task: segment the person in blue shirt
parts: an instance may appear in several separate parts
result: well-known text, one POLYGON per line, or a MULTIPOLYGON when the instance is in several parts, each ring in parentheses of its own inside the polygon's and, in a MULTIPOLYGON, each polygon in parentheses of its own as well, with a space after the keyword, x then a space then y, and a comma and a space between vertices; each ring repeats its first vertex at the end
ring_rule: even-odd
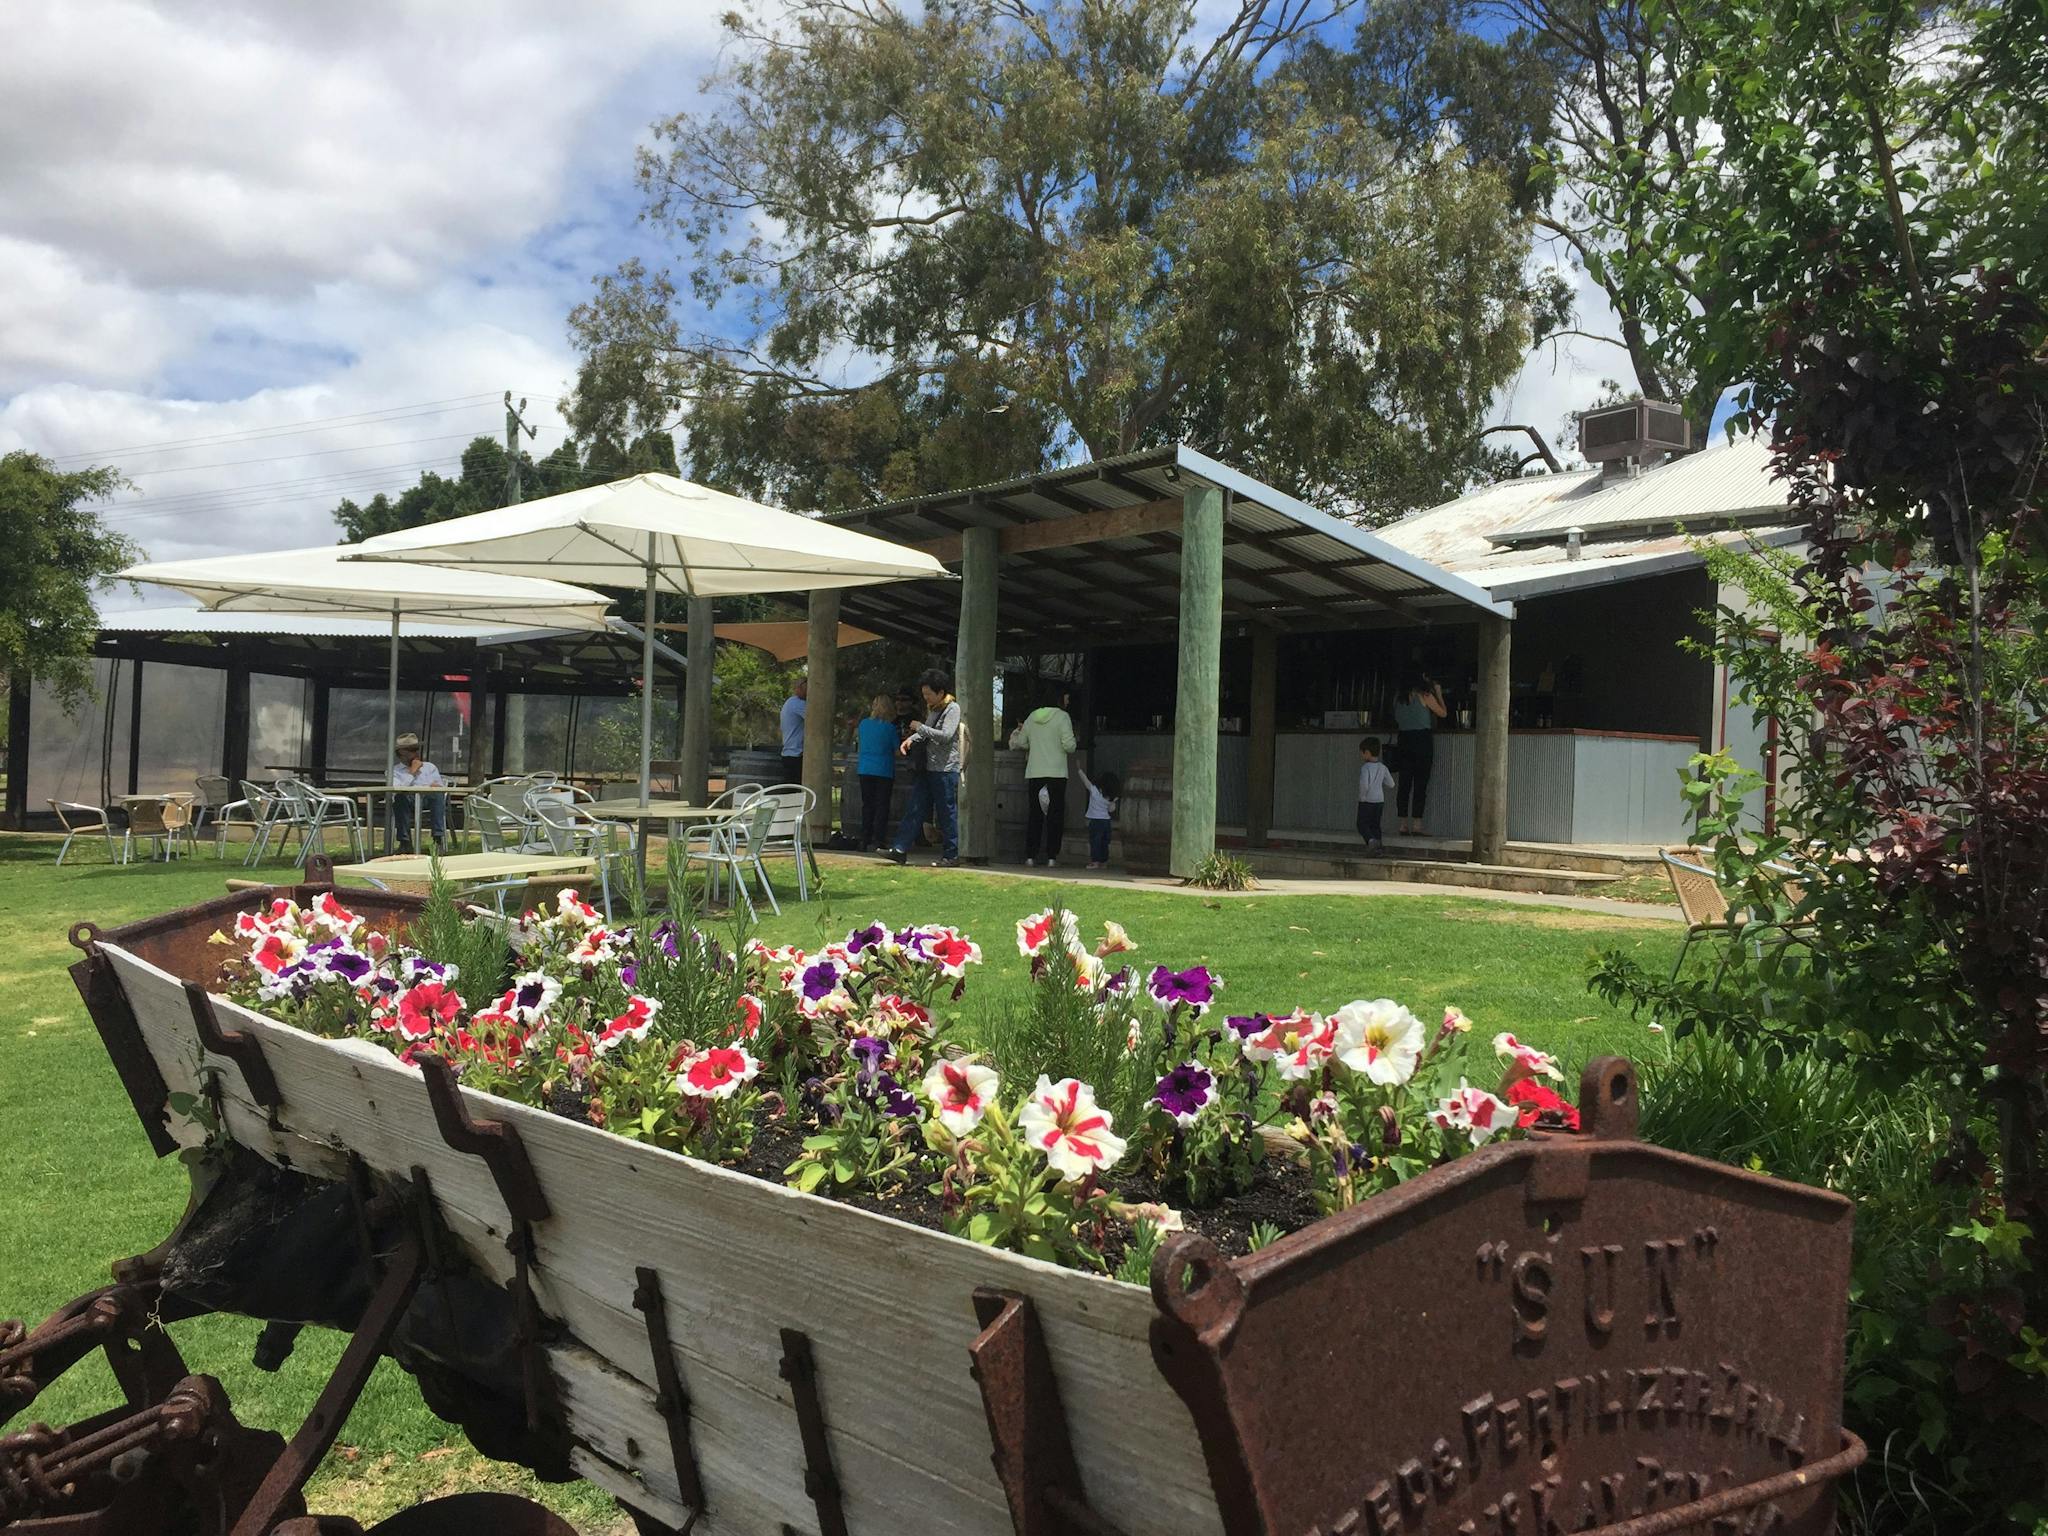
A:
POLYGON ((807 706, 807 679, 800 674, 791 685, 791 693, 781 706, 780 725, 782 736, 782 775, 784 784, 801 784, 803 780, 803 757, 805 741, 807 706))
POLYGON ((887 847, 890 835, 890 804, 894 785, 897 753, 902 737, 895 719, 895 703, 887 693, 877 693, 871 701, 870 713, 856 725, 857 766, 861 797, 861 848, 867 852, 887 847))

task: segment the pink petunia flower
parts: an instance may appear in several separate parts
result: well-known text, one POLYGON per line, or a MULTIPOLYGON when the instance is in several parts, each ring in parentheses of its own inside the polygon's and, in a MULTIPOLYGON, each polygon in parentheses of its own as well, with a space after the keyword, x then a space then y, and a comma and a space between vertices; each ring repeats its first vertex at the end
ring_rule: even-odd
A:
POLYGON ((1020 955, 1029 958, 1037 956, 1052 939, 1057 919, 1057 911, 1048 909, 1018 921, 1016 926, 1017 942, 1020 955))
POLYGON ((1025 1139, 1045 1156, 1051 1169, 1070 1182, 1111 1168, 1125 1153, 1127 1142, 1113 1133, 1110 1117, 1097 1107, 1091 1086, 1069 1077, 1056 1084, 1042 1073, 1031 1096, 1019 1113, 1018 1126, 1025 1139))
POLYGON ((1440 1102, 1432 1117, 1442 1129, 1462 1131, 1469 1137, 1472 1146, 1478 1147, 1497 1134, 1516 1126, 1518 1117, 1515 1110, 1491 1093, 1471 1086, 1462 1079, 1458 1089, 1440 1102))
POLYGON ((685 1059, 675 1083, 676 1091, 685 1096, 725 1100, 758 1074, 760 1063, 743 1049, 735 1047, 714 1047, 697 1053, 685 1059))
POLYGON ((594 1048, 599 1055, 605 1054, 624 1041, 641 1041, 647 1036, 660 1005, 656 1000, 635 994, 630 997, 626 1010, 612 1020, 599 1032, 594 1048))
POLYGON ((955 1137, 965 1136, 979 1124, 999 1090, 1000 1081, 996 1072, 985 1066, 966 1061, 956 1062, 940 1060, 926 1073, 922 1081, 923 1090, 941 1124, 955 1137))
POLYGON ((397 1006, 397 1030, 409 1041, 422 1041, 440 1030, 453 1027, 463 1007, 463 1000, 449 987, 439 980, 422 981, 399 995, 397 1006))
POLYGON ((1263 1030, 1244 1039, 1241 1048, 1246 1058, 1258 1062, 1271 1062, 1282 1078, 1292 1080, 1308 1079, 1331 1061, 1336 1054, 1338 1026, 1334 1020, 1326 1020, 1312 1013, 1298 1010, 1295 1014, 1270 1019, 1263 1030))
POLYGON ((1496 1035, 1493 1042, 1496 1055, 1511 1062, 1504 1081, 1509 1084, 1522 1079, 1540 1076, 1562 1081, 1563 1073, 1555 1056, 1519 1042, 1513 1034, 1504 1032, 1496 1035))

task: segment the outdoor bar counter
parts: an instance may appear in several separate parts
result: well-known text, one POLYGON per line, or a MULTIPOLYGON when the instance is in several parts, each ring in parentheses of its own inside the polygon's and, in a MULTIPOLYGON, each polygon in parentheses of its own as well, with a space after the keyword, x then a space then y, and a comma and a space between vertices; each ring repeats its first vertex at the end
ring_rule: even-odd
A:
MULTIPOLYGON (((1701 745, 1695 737, 1563 728, 1509 730, 1507 837, 1537 842, 1667 844, 1685 841, 1690 834, 1681 813, 1680 774, 1701 745)), ((1339 731, 1279 732, 1276 739, 1272 828, 1278 837, 1290 832, 1354 833, 1359 739, 1372 734, 1391 744, 1393 731, 1373 727, 1339 731)), ((1474 735, 1470 730, 1438 730, 1424 831, 1431 837, 1466 838, 1472 834, 1474 735)), ((1127 772, 1133 763, 1171 761, 1172 733, 1164 731, 1103 733, 1095 737, 1091 762, 1097 770, 1127 772)), ((1247 812, 1247 736, 1219 737, 1217 820, 1221 826, 1244 826, 1247 812)), ((1398 825, 1390 805, 1386 825, 1398 825)))

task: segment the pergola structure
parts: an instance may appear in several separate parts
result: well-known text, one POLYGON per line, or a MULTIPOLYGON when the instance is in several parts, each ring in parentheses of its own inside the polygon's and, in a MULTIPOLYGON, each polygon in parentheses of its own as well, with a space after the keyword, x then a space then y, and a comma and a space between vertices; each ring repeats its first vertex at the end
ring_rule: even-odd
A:
MULTIPOLYGON (((1277 644, 1280 635, 1382 625, 1473 624, 1478 632, 1479 685, 1475 729, 1473 859, 1497 864, 1506 839, 1509 634, 1514 609, 1475 584, 1181 444, 974 489, 928 495, 835 515, 829 520, 927 551, 960 575, 957 584, 928 582, 811 595, 813 633, 829 637, 840 618, 912 643, 955 649, 960 702, 970 741, 995 741, 993 682, 999 648, 1047 652, 1145 640, 1177 642, 1171 869, 1184 876, 1215 847, 1220 656, 1226 626, 1243 626, 1252 640, 1248 836, 1256 846, 1272 828, 1277 644)), ((986 857, 994 844, 994 761, 986 751, 969 753, 963 787, 962 838, 967 857, 986 857)), ((829 650, 813 657, 813 675, 823 672, 829 650)))
MULTIPOLYGON (((237 780, 260 775, 272 765, 249 761, 251 679, 257 675, 304 681, 308 691, 306 773, 323 781, 328 771, 329 699, 334 690, 383 691, 388 663, 389 625, 374 619, 150 608, 103 615, 95 656, 123 671, 120 700, 126 745, 114 792, 137 790, 137 767, 143 759, 144 709, 155 669, 201 669, 224 674, 218 750, 207 770, 237 780)), ((606 632, 481 627, 408 620, 402 628, 399 675, 402 688, 420 695, 467 693, 487 701, 491 731, 472 736, 469 762, 442 764, 448 772, 478 778, 506 771, 509 704, 525 699, 628 697, 638 690, 642 641, 637 627, 615 618, 606 632)), ((31 690, 21 686, 10 690, 7 792, 0 825, 16 829, 45 824, 49 819, 30 794, 31 690)), ((680 691, 686 659, 658 641, 655 652, 661 675, 680 691)))

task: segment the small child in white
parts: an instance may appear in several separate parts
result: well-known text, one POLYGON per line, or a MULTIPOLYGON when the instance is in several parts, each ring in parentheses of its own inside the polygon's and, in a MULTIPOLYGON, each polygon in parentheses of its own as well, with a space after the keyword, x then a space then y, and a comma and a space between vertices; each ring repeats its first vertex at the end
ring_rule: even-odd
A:
POLYGON ((1077 768, 1076 772, 1088 795, 1085 818, 1088 831, 1090 858, 1087 868, 1092 870, 1105 867, 1108 862, 1113 817, 1120 793, 1120 777, 1114 771, 1103 773, 1100 785, 1090 780, 1085 771, 1077 768))
POLYGON ((1358 784, 1357 828, 1371 855, 1383 853, 1382 824, 1386 794, 1393 785, 1393 776, 1379 757, 1381 743, 1375 736, 1362 739, 1359 747, 1361 762, 1358 784))

